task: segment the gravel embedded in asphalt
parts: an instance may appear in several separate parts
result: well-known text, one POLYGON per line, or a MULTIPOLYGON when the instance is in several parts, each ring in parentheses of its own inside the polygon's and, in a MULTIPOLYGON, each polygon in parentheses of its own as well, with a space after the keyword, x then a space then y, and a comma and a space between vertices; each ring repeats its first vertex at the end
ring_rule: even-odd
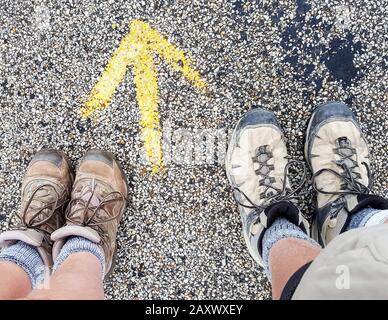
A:
MULTIPOLYGON (((139 115, 132 71, 128 71, 107 109, 100 111, 94 120, 80 119, 79 110, 112 54, 129 30, 129 22, 134 19, 144 20, 186 53, 209 84, 206 92, 193 88, 183 77, 158 58, 159 109, 162 127, 169 125, 175 130, 183 128, 194 134, 198 129, 216 129, 226 133, 252 105, 262 106, 274 112, 283 126, 292 158, 303 160, 304 135, 311 112, 317 104, 331 100, 341 100, 349 104, 358 117, 370 146, 375 174, 374 192, 388 197, 387 134, 388 123, 387 102, 387 0, 353 1, 264 0, 260 1, 188 1, 180 0, 150 1, 39 1, 3 0, 0 4, 0 226, 4 231, 7 217, 20 208, 19 190, 25 169, 34 153, 43 146, 58 148, 67 153, 75 165, 87 149, 96 147, 109 150, 117 156, 129 178, 131 205, 124 215, 118 238, 118 257, 115 272, 105 283, 106 297, 112 299, 270 299, 270 286, 262 270, 250 258, 241 235, 241 224, 222 163, 192 164, 169 163, 165 176, 150 176, 147 166, 141 160, 143 146, 140 138, 139 115)), ((311 193, 300 201, 304 215, 310 217, 314 204, 311 193)))

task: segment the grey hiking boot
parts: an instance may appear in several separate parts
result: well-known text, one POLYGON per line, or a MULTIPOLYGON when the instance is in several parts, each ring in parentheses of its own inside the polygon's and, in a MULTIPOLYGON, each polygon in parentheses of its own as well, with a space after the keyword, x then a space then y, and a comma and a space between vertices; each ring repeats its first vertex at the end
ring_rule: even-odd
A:
POLYGON ((312 231, 312 237, 323 246, 327 245, 330 241, 345 230, 348 226, 351 215, 359 210, 368 206, 379 209, 388 209, 388 201, 379 196, 370 194, 372 182, 369 154, 367 143, 361 131, 358 121, 353 113, 343 102, 332 102, 317 107, 313 113, 306 132, 305 155, 313 175, 313 186, 317 193, 317 208, 313 218, 312 231))
POLYGON ((52 258, 51 254, 52 242, 49 236, 64 224, 64 215, 65 209, 70 197, 70 192, 73 179, 70 163, 65 155, 58 151, 50 149, 43 149, 36 154, 31 161, 26 171, 23 181, 21 191, 21 212, 10 217, 9 224, 11 230, 0 234, 0 247, 6 247, 20 241, 36 247, 45 265, 52 266, 52 258))
POLYGON ((272 224, 277 217, 284 217, 301 228, 304 232, 308 233, 309 227, 298 208, 292 203, 296 193, 302 188, 305 180, 306 170, 303 163, 296 161, 289 161, 284 135, 274 115, 270 112, 260 109, 253 109, 245 114, 238 123, 233 133, 226 156, 226 172, 232 187, 242 220, 243 234, 248 250, 255 261, 262 265, 262 238, 266 229, 272 224), (302 177, 297 188, 291 190, 289 180, 289 170, 291 165, 297 165, 301 170, 302 177))
POLYGON ((105 254, 105 275, 110 273, 113 269, 116 252, 116 239, 119 223, 126 208, 128 189, 124 173, 119 163, 111 153, 101 150, 89 150, 82 159, 77 170, 76 177, 71 195, 71 199, 66 211, 66 224, 51 235, 51 239, 55 242, 53 248, 53 258, 55 259, 68 238, 74 236, 78 236, 83 237, 95 243, 101 247, 105 254))

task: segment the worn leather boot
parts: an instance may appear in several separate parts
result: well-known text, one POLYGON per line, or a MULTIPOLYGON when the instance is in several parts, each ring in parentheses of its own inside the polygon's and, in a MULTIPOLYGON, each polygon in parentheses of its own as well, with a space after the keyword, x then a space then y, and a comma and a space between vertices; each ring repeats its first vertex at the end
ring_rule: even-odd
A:
POLYGON ((50 237, 54 231, 63 226, 65 220, 64 216, 65 210, 70 198, 71 187, 73 180, 70 163, 67 158, 62 152, 50 149, 43 149, 36 154, 31 161, 28 167, 22 184, 21 193, 21 208, 20 212, 10 217, 9 224, 10 230, 2 233, 0 236, 0 247, 5 248, 19 241, 22 241, 32 246, 36 247, 45 265, 49 267, 52 266, 52 258, 51 251, 53 242, 50 237))
POLYGON ((55 242, 53 248, 53 259, 57 257, 63 245, 69 237, 78 236, 83 237, 95 243, 101 247, 105 254, 105 275, 109 273, 113 270, 116 250, 116 237, 119 223, 126 208, 128 189, 124 173, 120 165, 116 159, 111 153, 101 150, 90 150, 84 156, 81 161, 77 171, 70 202, 66 211, 66 222, 64 226, 56 231, 51 235, 51 239, 55 242))

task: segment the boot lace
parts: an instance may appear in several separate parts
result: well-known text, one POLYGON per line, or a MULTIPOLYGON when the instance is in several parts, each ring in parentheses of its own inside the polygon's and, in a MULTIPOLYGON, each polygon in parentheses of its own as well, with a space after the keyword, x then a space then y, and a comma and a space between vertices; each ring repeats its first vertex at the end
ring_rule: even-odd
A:
POLYGON ((373 193, 371 192, 373 181, 371 171, 369 165, 365 162, 360 163, 366 168, 368 180, 368 186, 364 185, 360 180, 362 175, 354 170, 359 167, 357 163, 353 158, 356 153, 356 149, 352 147, 350 142, 346 137, 342 137, 336 140, 338 147, 334 148, 334 152, 340 156, 340 159, 335 162, 337 166, 341 168, 340 173, 330 168, 323 168, 317 171, 312 177, 312 186, 316 192, 329 195, 338 195, 340 196, 335 202, 333 206, 339 207, 333 212, 332 216, 336 216, 345 205, 344 197, 350 194, 355 195, 366 194, 373 193), (328 191, 318 188, 316 178, 325 172, 329 173, 342 180, 342 183, 339 190, 330 190, 328 191))
MULTIPOLYGON (((272 184, 276 181, 275 178, 267 176, 272 169, 273 171, 273 166, 269 167, 272 168, 263 179, 259 181, 259 184, 266 187, 265 191, 259 195, 265 200, 259 205, 253 202, 240 188, 236 187, 233 188, 234 196, 237 203, 243 207, 250 209, 252 209, 255 214, 259 213, 266 209, 270 205, 275 202, 284 201, 291 201, 305 195, 305 193, 298 193, 303 187, 305 183, 306 179, 306 167, 304 163, 300 161, 296 160, 290 160, 285 166, 283 175, 282 188, 277 188, 272 184), (294 165, 302 171, 302 175, 296 187, 292 188, 287 187, 287 183, 289 175, 289 168, 294 165), (241 194, 245 200, 249 203, 248 205, 240 201, 236 195, 241 194)), ((260 170, 260 166, 256 171, 256 173, 260 172, 260 175, 265 174, 260 170)), ((264 162, 265 157, 262 157, 264 162)), ((264 150, 263 147, 260 152, 264 150)), ((255 223, 259 222, 257 219, 255 223)), ((271 153, 269 157, 272 157, 271 153)))
POLYGON ((49 232, 41 227, 44 225, 56 214, 60 213, 66 204, 67 200, 62 200, 60 196, 52 184, 41 184, 34 189, 21 214, 13 212, 10 217, 8 223, 9 230, 19 230, 34 229, 43 232, 44 236, 49 240, 49 232), (32 201, 39 201, 42 205, 37 208, 32 206, 32 201), (36 210, 33 214, 28 214, 28 222, 27 219, 27 211, 36 210), (49 210, 48 214, 42 212, 49 210))

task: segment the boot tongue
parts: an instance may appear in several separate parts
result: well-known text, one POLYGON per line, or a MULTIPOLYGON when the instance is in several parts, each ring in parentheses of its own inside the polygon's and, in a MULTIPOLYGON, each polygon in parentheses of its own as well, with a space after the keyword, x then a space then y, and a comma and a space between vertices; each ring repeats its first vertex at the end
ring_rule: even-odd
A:
POLYGON ((346 205, 346 209, 350 212, 358 205, 358 199, 357 195, 349 194, 344 197, 346 205))
POLYGON ((96 195, 96 191, 95 190, 93 194, 93 187, 87 186, 85 186, 81 191, 81 198, 86 204, 89 200, 89 205, 92 207, 96 207, 99 205, 100 201, 96 195))
POLYGON ((297 225, 299 225, 299 211, 298 209, 292 202, 288 201, 281 201, 274 203, 265 209, 265 213, 267 217, 267 227, 271 226, 275 219, 279 217, 283 217, 287 219, 291 222, 297 225))
POLYGON ((85 202, 85 204, 89 202, 89 206, 92 207, 96 207, 100 204, 100 200, 97 196, 97 194, 101 193, 99 189, 98 191, 98 186, 95 179, 92 179, 90 183, 85 184, 81 189, 79 193, 80 194, 80 198, 85 202))
POLYGON ((85 184, 80 190, 76 192, 73 196, 79 200, 73 205, 72 205, 70 214, 73 219, 78 220, 82 225, 92 215, 94 210, 101 202, 97 195, 98 191, 96 190, 96 186, 93 180, 92 183, 85 184), (88 206, 86 209, 86 204, 88 206), (86 215, 85 213, 86 210, 86 215))

